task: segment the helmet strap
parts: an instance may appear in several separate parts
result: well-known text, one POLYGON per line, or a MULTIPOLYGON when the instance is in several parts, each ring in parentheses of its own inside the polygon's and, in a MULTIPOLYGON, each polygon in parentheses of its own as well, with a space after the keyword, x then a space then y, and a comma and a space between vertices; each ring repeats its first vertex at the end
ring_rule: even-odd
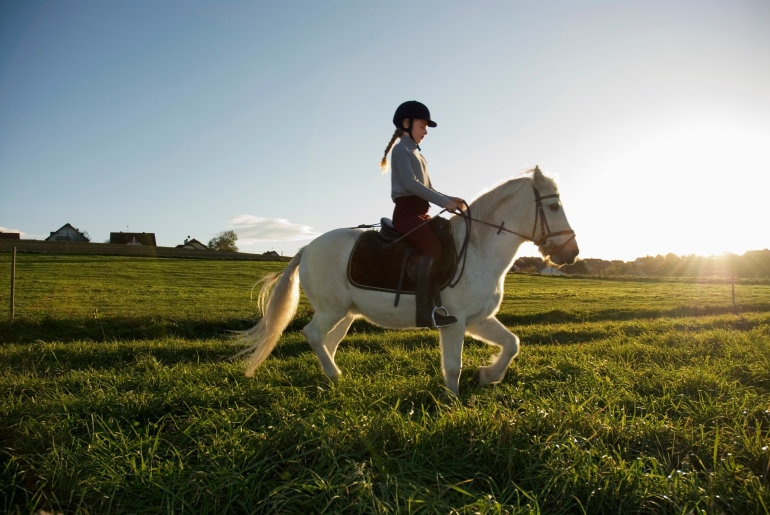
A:
MULTIPOLYGON (((413 138, 412 132, 414 121, 414 117, 410 117, 407 129, 404 129, 404 133, 405 132, 409 135, 412 140, 413 142, 414 140, 414 136, 413 138)), ((417 146, 418 150, 421 150, 418 144, 417 146)))

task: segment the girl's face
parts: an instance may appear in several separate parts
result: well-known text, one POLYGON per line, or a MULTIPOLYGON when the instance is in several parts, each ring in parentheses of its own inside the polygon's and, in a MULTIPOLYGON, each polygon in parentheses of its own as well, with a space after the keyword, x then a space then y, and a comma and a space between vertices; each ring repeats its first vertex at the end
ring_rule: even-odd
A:
MULTIPOLYGON (((424 138, 428 134, 427 127, 428 129, 427 121, 419 118, 415 118, 413 124, 411 135, 415 143, 419 144, 424 138)), ((410 120, 406 119, 403 121, 404 129, 407 129, 410 120)))

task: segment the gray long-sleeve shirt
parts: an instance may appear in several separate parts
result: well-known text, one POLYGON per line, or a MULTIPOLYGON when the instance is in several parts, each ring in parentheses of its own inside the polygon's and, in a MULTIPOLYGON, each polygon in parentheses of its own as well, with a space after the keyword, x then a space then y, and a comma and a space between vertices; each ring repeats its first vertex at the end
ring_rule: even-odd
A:
POLYGON ((450 200, 447 196, 433 189, 427 170, 427 164, 423 156, 419 153, 417 145, 408 134, 404 134, 392 149, 391 160, 391 175, 392 189, 391 196, 394 202, 397 197, 414 195, 443 208, 450 200))

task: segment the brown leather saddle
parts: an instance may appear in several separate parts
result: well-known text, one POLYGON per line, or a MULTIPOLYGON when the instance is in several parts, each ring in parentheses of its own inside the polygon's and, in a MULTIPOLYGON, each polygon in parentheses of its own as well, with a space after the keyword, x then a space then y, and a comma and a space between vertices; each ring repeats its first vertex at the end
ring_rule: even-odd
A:
MULTIPOLYGON (((382 218, 381 229, 377 231, 372 230, 363 232, 358 239, 350 255, 348 266, 348 280, 357 288, 396 293, 394 306, 398 306, 400 294, 414 294, 416 289, 416 267, 421 253, 416 247, 404 239, 397 241, 402 236, 393 227, 390 219, 382 218)), ((428 224, 441 242, 443 250, 441 259, 436 264, 436 276, 440 291, 446 287, 455 275, 457 265, 457 258, 449 220, 435 216, 428 224)))

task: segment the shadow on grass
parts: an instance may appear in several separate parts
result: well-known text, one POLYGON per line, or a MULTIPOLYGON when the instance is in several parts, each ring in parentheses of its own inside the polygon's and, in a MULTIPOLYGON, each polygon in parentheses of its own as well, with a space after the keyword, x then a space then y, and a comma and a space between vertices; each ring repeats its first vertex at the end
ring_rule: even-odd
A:
POLYGON ((95 342, 84 345, 59 345, 54 349, 43 349, 42 345, 32 344, 28 347, 6 355, 5 367, 18 372, 34 370, 35 373, 65 375, 74 370, 122 370, 129 366, 137 366, 143 371, 159 367, 186 364, 223 363, 235 353, 233 348, 222 345, 198 346, 186 346, 182 345, 166 346, 152 345, 140 340, 130 342, 108 343, 95 342))
MULTIPOLYGON (((6 321, 0 322, 0 343, 31 343, 39 340, 49 342, 53 341, 66 343, 74 341, 89 340, 95 342, 106 342, 170 338, 203 339, 227 337, 233 331, 249 329, 255 325, 256 320, 252 319, 236 318, 220 320, 206 320, 194 319, 180 320, 161 317, 116 317, 90 318, 80 317, 78 318, 48 318, 36 320, 18 319, 11 323, 6 321)), ((390 331, 371 324, 364 320, 355 320, 347 336, 380 334, 390 331)), ((306 310, 294 318, 284 333, 298 332, 309 323, 312 317, 312 311, 306 310)))
MULTIPOLYGON (((105 333, 113 337, 101 338, 101 325, 93 326, 93 321, 73 321, 50 320, 35 324, 14 324, 14 338, 6 338, 2 341, 23 346, 6 353, 6 366, 11 369, 34 370, 58 375, 81 369, 102 370, 120 368, 133 363, 141 367, 152 366, 172 366, 183 364, 224 363, 247 346, 220 339, 225 327, 230 328, 235 324, 190 324, 182 327, 191 335, 196 335, 191 341, 184 341, 184 331, 176 331, 167 327, 153 327, 149 330, 136 319, 127 321, 113 320, 104 324, 105 333), (51 342, 62 343, 54 348, 46 347, 51 342), (203 335, 207 334, 218 339, 204 340, 203 335)), ((389 354, 393 348, 413 350, 438 348, 437 336, 424 331, 399 334, 393 341, 369 336, 370 332, 383 332, 371 325, 366 331, 351 332, 341 345, 341 351, 354 350, 367 354, 389 354)), ((279 360, 314 354, 304 338, 296 336, 280 341, 271 355, 279 360)), ((250 327, 252 322, 242 321, 242 327, 250 327)))
MULTIPOLYGON (((178 320, 159 317, 112 317, 110 318, 50 318, 39 320, 17 320, 12 323, 8 322, 0 322, 0 343, 30 343, 38 340, 49 341, 68 342, 82 340, 90 340, 96 342, 105 342, 170 338, 202 339, 223 337, 229 334, 228 331, 248 329, 254 325, 254 320, 247 319, 205 320, 196 319, 178 320)), ((292 323, 301 323, 302 319, 298 318, 292 323)), ((305 323, 310 322, 307 317, 305 323)))
MULTIPOLYGON (((180 320, 161 317, 130 317, 82 318, 48 318, 37 320, 17 320, 13 322, 0 322, 0 343, 31 343, 39 340, 63 342, 81 341, 106 342, 140 340, 152 340, 165 338, 201 339, 220 338, 230 335, 229 331, 246 330, 256 323, 254 319, 237 318, 214 320, 186 319, 180 320)), ((546 312, 520 315, 514 314, 498 313, 497 318, 508 327, 531 325, 550 324, 645 320, 664 318, 696 317, 729 314, 734 312, 731 306, 684 306, 671 309, 606 310, 586 312, 569 312, 557 309, 546 312)), ((352 324, 345 341, 355 339, 357 348, 374 350, 382 348, 382 344, 374 339, 358 338, 354 336, 380 335, 392 331, 381 328, 359 319, 352 324)), ((301 311, 286 328, 286 333, 299 332, 312 319, 312 311, 307 309, 301 311)), ((428 338, 426 334, 415 332, 413 337, 398 336, 399 344, 409 346, 413 344, 423 345, 428 338)), ((750 312, 759 313, 770 312, 770 304, 762 304, 739 306, 739 312, 750 312)), ((582 331, 578 334, 573 333, 563 335, 568 341, 588 341, 600 335, 582 331)), ((736 322, 735 329, 749 329, 754 326, 736 322)), ((560 341, 553 333, 549 332, 553 339, 560 341)))
MULTIPOLYGON (((498 313, 497 318, 507 326, 515 326, 541 324, 578 323, 595 322, 645 320, 660 318, 698 317, 736 313, 732 306, 683 306, 669 309, 638 309, 620 310, 612 309, 583 312, 568 312, 561 310, 553 310, 546 312, 519 315, 498 313)), ((738 314, 750 312, 756 313, 761 312, 770 312, 770 304, 762 303, 753 305, 743 305, 738 307, 738 314)))

